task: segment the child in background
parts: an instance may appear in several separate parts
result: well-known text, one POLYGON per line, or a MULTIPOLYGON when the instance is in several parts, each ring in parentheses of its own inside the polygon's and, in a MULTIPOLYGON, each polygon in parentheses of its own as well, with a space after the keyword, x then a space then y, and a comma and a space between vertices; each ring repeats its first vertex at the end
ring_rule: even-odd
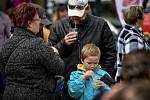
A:
POLYGON ((77 100, 92 100, 97 94, 106 92, 107 91, 111 88, 110 87, 104 83, 101 79, 105 74, 109 75, 106 71, 102 70, 100 64, 99 66, 99 62, 101 54, 100 50, 96 45, 92 44, 86 44, 83 48, 81 52, 81 60, 83 64, 78 64, 77 69, 77 71, 73 71, 70 76, 70 80, 68 82, 68 89, 69 95, 77 100))

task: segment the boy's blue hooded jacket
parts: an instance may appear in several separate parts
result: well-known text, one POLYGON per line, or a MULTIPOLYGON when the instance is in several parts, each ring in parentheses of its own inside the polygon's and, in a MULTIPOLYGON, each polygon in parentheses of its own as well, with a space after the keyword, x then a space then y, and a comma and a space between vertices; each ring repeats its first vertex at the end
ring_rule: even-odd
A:
POLYGON ((78 67, 78 71, 73 71, 70 76, 70 80, 68 82, 68 91, 71 97, 75 98, 77 100, 92 100, 93 98, 94 97, 99 93, 105 92, 109 90, 110 88, 109 86, 105 84, 104 86, 105 87, 101 89, 99 88, 94 87, 94 83, 93 81, 99 78, 99 79, 106 74, 110 75, 105 71, 100 68, 101 67, 97 67, 92 71, 94 72, 94 76, 90 78, 85 80, 81 79, 81 76, 84 75, 85 71, 84 66, 83 64, 78 64, 77 69, 78 67))

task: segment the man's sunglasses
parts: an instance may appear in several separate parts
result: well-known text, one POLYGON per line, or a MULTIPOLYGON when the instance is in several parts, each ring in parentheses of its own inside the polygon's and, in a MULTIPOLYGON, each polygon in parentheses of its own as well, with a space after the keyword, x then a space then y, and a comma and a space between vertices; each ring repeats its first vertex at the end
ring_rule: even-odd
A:
POLYGON ((68 3, 68 8, 71 9, 75 9, 75 8, 79 10, 82 10, 86 8, 88 4, 84 5, 85 6, 79 5, 69 5, 68 3))

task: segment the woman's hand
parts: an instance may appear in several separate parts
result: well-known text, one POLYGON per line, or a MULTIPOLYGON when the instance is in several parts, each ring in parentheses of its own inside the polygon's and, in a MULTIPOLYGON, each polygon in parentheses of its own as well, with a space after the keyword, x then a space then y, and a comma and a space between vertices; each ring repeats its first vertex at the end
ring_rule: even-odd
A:
POLYGON ((54 51, 55 53, 59 54, 58 50, 54 47, 52 45, 51 47, 54 51))

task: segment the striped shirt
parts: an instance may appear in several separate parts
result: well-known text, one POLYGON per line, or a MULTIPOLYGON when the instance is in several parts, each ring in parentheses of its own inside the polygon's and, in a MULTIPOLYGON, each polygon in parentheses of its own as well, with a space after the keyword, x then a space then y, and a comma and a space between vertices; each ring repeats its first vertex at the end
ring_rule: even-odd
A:
POLYGON ((145 40, 144 35, 139 29, 135 28, 135 26, 125 25, 125 26, 120 33, 118 38, 117 45, 117 72, 116 77, 119 76, 120 76, 120 70, 122 65, 122 61, 125 55, 131 51, 138 49, 150 49, 150 47, 147 41, 145 40))

